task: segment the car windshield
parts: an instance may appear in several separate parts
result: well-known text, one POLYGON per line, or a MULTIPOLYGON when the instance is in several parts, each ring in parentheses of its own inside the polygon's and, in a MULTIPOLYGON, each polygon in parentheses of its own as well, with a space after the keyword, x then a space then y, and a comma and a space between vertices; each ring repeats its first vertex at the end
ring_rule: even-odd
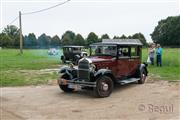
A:
POLYGON ((117 47, 114 45, 102 45, 104 46, 100 45, 95 45, 91 46, 91 55, 93 56, 97 56, 95 55, 99 56, 97 55, 104 56, 102 55, 108 56, 106 55, 111 56, 116 56, 117 52, 117 47))

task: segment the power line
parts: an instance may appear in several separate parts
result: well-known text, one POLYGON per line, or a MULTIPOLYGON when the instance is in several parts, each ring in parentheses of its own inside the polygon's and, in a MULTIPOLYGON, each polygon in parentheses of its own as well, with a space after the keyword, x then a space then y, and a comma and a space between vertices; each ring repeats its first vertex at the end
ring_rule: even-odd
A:
MULTIPOLYGON (((71 0, 68 0, 66 1, 53 6, 43 9, 36 11, 24 13, 21 14, 23 15, 28 15, 41 12, 54 8, 64 4, 70 1, 71 0)), ((14 19, 8 24, 0 28, 0 30, 4 29, 6 26, 10 25, 16 21, 19 17, 18 15, 17 17, 14 18, 16 19, 14 19)))
POLYGON ((18 16, 16 17, 8 24, 3 27, 0 28, 0 30, 1 30, 7 26, 10 25, 16 21, 19 17, 18 16))
POLYGON ((8 24, 9 25, 10 25, 16 21, 19 17, 17 16, 13 21, 8 24))
POLYGON ((66 1, 53 6, 43 9, 31 12, 23 13, 21 14, 24 15, 28 15, 41 12, 54 8, 64 4, 70 1, 71 0, 68 0, 66 1))

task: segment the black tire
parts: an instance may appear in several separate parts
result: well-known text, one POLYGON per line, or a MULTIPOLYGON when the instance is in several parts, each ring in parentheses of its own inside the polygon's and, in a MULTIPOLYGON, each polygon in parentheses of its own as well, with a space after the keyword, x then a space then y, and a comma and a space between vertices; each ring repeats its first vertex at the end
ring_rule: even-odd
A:
POLYGON ((100 76, 97 80, 96 87, 94 89, 94 93, 96 97, 100 97, 101 98, 110 96, 110 95, 112 92, 114 85, 114 84, 111 78, 107 76, 100 76))
POLYGON ((61 60, 64 65, 65 62, 65 56, 61 56, 61 60))
POLYGON ((144 68, 142 68, 142 70, 140 72, 140 80, 138 80, 139 85, 140 84, 144 84, 145 80, 146 80, 147 74, 144 68))
MULTIPOLYGON (((69 93, 74 91, 74 89, 70 88, 68 88, 68 85, 61 85, 59 84, 60 89, 64 91, 65 92, 69 93)), ((64 75, 62 75, 61 78, 69 80, 69 76, 66 74, 64 75)))

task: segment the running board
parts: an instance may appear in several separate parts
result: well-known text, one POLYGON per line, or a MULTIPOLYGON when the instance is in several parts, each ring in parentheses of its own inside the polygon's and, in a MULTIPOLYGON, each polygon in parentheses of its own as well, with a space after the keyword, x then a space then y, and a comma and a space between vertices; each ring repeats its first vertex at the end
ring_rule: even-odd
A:
POLYGON ((122 85, 130 83, 135 82, 141 79, 139 78, 129 78, 127 79, 126 79, 118 81, 118 83, 120 83, 122 85))

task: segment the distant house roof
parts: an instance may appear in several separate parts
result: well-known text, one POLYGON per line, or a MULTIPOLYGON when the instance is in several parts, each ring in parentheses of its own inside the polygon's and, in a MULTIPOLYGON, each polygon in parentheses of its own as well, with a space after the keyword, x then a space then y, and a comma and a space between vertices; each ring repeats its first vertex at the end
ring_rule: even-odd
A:
POLYGON ((102 42, 90 44, 93 45, 102 45, 100 44, 105 45, 135 45, 142 46, 143 45, 139 39, 103 39, 102 42))

